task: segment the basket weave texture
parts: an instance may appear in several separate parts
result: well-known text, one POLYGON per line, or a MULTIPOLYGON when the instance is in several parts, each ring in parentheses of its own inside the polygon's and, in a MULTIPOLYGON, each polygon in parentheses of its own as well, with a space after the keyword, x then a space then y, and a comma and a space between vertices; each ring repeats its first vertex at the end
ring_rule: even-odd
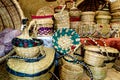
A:
POLYGON ((17 1, 18 0, 0 0, 0 31, 1 31, 6 28, 11 28, 20 29, 21 23, 21 19, 25 17, 24 16, 22 10, 19 5, 17 1))

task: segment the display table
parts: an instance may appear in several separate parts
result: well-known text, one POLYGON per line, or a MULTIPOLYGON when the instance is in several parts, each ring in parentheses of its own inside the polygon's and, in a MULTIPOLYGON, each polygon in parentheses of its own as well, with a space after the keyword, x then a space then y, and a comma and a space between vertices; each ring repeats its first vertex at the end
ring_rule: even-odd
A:
MULTIPOLYGON (((120 38, 107 38, 105 39, 102 38, 94 40, 100 45, 103 46, 104 45, 103 42, 105 42, 107 46, 113 47, 119 50, 120 52, 120 38)), ((97 45, 89 38, 81 38, 80 40, 83 45, 88 45, 92 44, 93 45, 97 45), (87 42, 85 44, 85 39, 87 42)))

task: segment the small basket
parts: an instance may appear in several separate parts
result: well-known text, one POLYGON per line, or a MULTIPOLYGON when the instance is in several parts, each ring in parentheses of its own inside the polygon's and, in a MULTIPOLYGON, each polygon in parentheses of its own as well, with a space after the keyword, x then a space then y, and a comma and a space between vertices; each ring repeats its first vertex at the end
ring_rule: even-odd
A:
POLYGON ((81 80, 81 79, 83 75, 83 68, 79 67, 81 66, 76 65, 72 64, 74 65, 64 65, 61 67, 60 76, 60 80, 81 80))
POLYGON ((88 64, 94 66, 102 66, 105 59, 106 58, 102 55, 95 52, 87 51, 86 49, 85 54, 84 61, 88 64))

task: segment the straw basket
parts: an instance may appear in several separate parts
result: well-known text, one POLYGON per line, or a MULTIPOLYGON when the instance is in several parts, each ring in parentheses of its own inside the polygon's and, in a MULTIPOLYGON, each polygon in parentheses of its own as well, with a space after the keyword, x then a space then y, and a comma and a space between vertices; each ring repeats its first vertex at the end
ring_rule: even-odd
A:
POLYGON ((111 16, 107 15, 98 15, 97 17, 96 15, 97 23, 109 24, 109 22, 111 18, 111 16))
POLYGON ((106 45, 106 47, 102 46, 100 46, 100 49, 98 46, 88 45, 90 46, 85 46, 85 50, 91 51, 97 54, 100 54, 104 56, 105 57, 104 60, 107 61, 111 61, 115 59, 115 58, 119 56, 119 51, 116 49, 111 47, 107 47, 106 45))
MULTIPOLYGON (((10 80, 48 80, 52 77, 51 73, 48 72, 54 72, 54 64, 55 50, 52 48, 43 47, 43 49, 45 53, 45 57, 42 58, 38 61, 33 62, 29 61, 26 62, 26 61, 22 59, 19 59, 15 58, 17 59, 12 58, 8 59, 7 66, 7 70, 9 74, 10 80)), ((43 54, 42 52, 41 54, 43 54)))
POLYGON ((60 12, 55 14, 54 15, 56 22, 57 28, 70 28, 70 26, 69 15, 68 11, 62 11, 64 12, 60 12))
MULTIPOLYGON (((0 31, 1 31, 6 28, 20 29, 21 25, 21 22, 23 18, 24 20, 24 15, 22 10, 20 6, 17 1, 18 0, 0 0, 0 31)), ((1 63, 7 58, 11 55, 13 54, 13 50, 9 52, 9 53, 2 57, 0 57, 0 63, 1 63)))
POLYGON ((22 34, 18 36, 12 40, 12 45, 13 43, 16 54, 22 57, 26 57, 31 58, 37 56, 40 50, 39 51, 39 47, 43 44, 43 41, 39 39, 31 38, 29 35, 29 30, 31 26, 32 23, 33 25, 33 21, 31 21, 28 27, 23 30, 22 34))
POLYGON ((76 65, 72 64, 74 65, 64 65, 61 67, 60 76, 60 80, 81 80, 83 74, 83 70, 80 66, 76 65))
POLYGON ((21 21, 24 17, 24 16, 23 12, 18 3, 17 0, 0 0, 0 31, 1 31, 6 28, 11 28, 20 29, 21 25, 21 21))
POLYGON ((81 15, 81 20, 84 21, 89 21, 87 22, 91 21, 90 22, 94 21, 95 12, 89 11, 87 12, 82 12, 81 15))
POLYGON ((96 67, 90 66, 90 68, 93 74, 94 80, 104 80, 106 76, 107 72, 107 67, 106 66, 102 67, 96 67))
POLYGON ((84 61, 88 64, 94 66, 102 66, 105 59, 106 58, 102 55, 95 52, 87 51, 86 49, 85 54, 84 61))
POLYGON ((116 0, 116 1, 110 3, 112 13, 113 12, 116 10, 120 9, 120 3, 119 5, 120 1, 120 0, 116 0))

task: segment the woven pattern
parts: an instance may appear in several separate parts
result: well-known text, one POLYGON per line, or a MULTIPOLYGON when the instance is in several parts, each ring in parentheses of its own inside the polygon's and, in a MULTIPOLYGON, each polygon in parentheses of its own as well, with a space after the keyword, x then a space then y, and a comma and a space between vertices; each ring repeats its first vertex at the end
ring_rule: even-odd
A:
POLYGON ((21 25, 21 21, 23 14, 21 11, 23 11, 19 9, 21 9, 19 5, 16 0, 0 0, 0 31, 1 31, 6 28, 12 28, 19 29, 21 25))

